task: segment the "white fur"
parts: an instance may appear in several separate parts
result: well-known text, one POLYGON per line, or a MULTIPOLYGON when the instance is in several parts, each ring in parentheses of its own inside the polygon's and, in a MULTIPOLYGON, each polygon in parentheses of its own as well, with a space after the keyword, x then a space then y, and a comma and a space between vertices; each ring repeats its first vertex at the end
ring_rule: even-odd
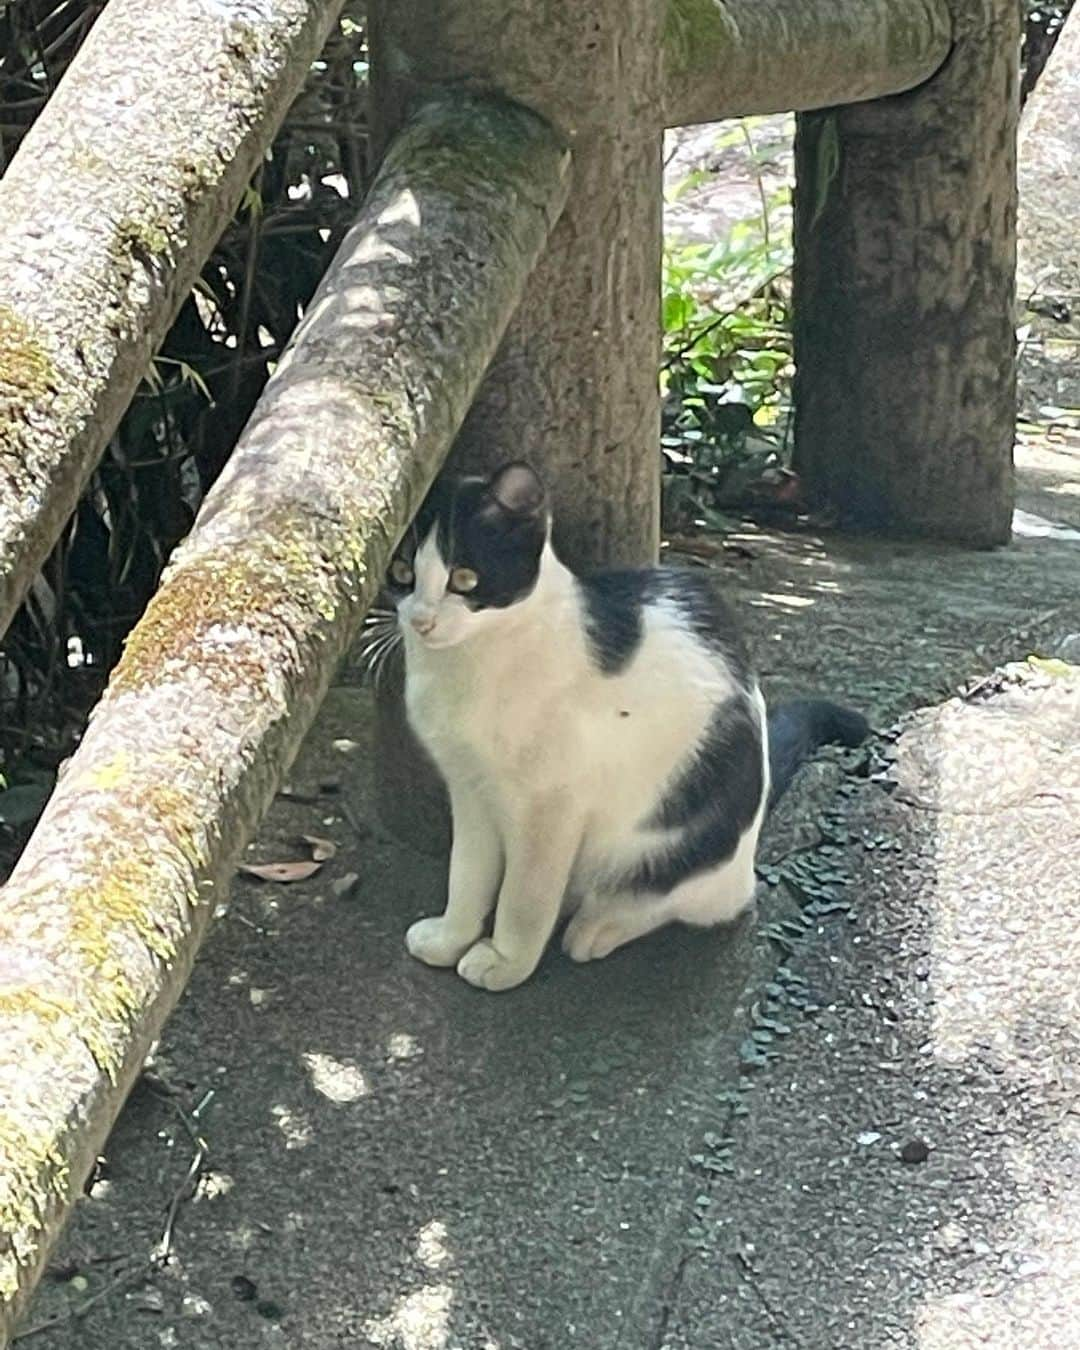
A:
MULTIPOLYGON (((513 987, 533 973, 561 913, 573 913, 563 945, 575 961, 590 961, 671 920, 702 926, 732 921, 753 897, 754 855, 765 802, 730 860, 685 882, 665 897, 613 896, 606 882, 640 857, 644 840, 662 843, 664 831, 644 828, 669 782, 686 766, 720 702, 740 696, 722 658, 693 635, 674 606, 661 602, 646 607, 642 642, 623 673, 599 673, 588 651, 578 582, 546 546, 536 587, 526 599, 504 609, 470 610, 460 597, 445 593, 447 576, 432 534, 416 554, 416 589, 398 605, 406 647, 408 717, 448 782, 455 826, 446 912, 411 925, 406 939, 410 953, 431 965, 454 966, 468 982, 494 991, 513 987), (492 908, 496 913, 490 939, 483 935, 492 908)), ((764 741, 764 706, 756 695, 764 741)))

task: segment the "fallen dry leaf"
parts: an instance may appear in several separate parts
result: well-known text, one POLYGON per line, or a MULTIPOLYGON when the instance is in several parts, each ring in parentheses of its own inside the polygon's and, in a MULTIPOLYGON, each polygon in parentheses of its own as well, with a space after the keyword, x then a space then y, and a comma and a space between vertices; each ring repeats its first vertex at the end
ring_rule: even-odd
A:
POLYGON ((320 862, 328 860, 334 857, 338 848, 335 842, 327 838, 305 834, 300 837, 311 847, 313 861, 320 862))
POLYGON ((298 860, 294 861, 263 864, 242 864, 238 870, 262 880, 286 883, 296 882, 310 877, 321 869, 321 861, 298 860))

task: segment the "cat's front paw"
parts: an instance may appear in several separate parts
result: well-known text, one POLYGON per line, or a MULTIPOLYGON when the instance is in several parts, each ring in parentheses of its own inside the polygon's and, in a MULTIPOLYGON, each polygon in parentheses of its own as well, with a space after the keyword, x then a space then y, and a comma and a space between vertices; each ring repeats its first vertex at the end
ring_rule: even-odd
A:
POLYGON ((580 909, 569 923, 563 937, 563 950, 573 961, 581 963, 602 959, 627 940, 617 921, 608 916, 594 914, 580 909))
POLYGON ((475 942, 477 934, 473 932, 464 932, 444 914, 419 920, 410 926, 406 934, 406 948, 412 956, 430 966, 443 968, 455 965, 475 942))
POLYGON ((498 951, 490 940, 477 941, 462 957, 457 966, 457 974, 474 986, 491 991, 503 991, 519 985, 532 973, 536 963, 508 958, 498 951))

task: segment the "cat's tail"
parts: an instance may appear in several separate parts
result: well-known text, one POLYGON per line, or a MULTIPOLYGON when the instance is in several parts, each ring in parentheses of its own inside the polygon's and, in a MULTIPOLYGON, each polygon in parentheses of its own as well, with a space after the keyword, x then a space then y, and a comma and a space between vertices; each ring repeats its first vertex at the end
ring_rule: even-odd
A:
POLYGON ((870 728, 867 721, 860 713, 825 700, 802 699, 779 704, 767 712, 770 772, 770 786, 768 809, 772 809, 789 785, 800 765, 822 745, 835 744, 851 747, 859 746, 869 734, 870 728))

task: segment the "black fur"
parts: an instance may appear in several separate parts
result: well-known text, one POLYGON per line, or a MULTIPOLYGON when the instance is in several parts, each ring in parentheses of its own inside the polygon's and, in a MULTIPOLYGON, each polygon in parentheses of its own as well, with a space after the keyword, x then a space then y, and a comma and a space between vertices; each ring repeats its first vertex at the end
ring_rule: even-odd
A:
MULTIPOLYGON (((616 888, 653 896, 662 896, 684 881, 731 858, 758 809, 762 788, 762 761, 760 731, 752 706, 738 698, 720 706, 691 766, 665 796, 648 826, 682 830, 676 843, 645 858, 619 880, 616 888)), ((861 714, 824 700, 797 700, 776 706, 768 715, 770 786, 767 810, 771 810, 790 784, 799 766, 822 745, 835 743, 854 748, 868 737, 870 727, 861 714)))
POLYGON ((459 484, 450 509, 443 511, 437 522, 439 549, 448 567, 466 567, 475 571, 479 579, 476 589, 464 597, 471 608, 506 607, 522 599, 532 591, 538 578, 541 555, 546 537, 546 522, 543 516, 531 513, 520 515, 508 511, 491 496, 486 482, 467 478, 459 484))
POLYGON ((822 745, 835 744, 855 748, 869 736, 870 728, 865 718, 857 712, 824 700, 794 700, 777 706, 769 711, 768 724, 770 772, 770 790, 768 804, 770 811, 791 782, 799 766, 822 745))
MULTIPOLYGON (((685 880, 730 858, 758 811, 763 785, 761 733, 755 706, 748 697, 754 684, 749 658, 732 615, 716 591, 715 579, 706 572, 665 568, 603 569, 578 578, 594 665, 605 675, 616 675, 629 665, 642 641, 645 608, 661 599, 675 606, 699 640, 721 653, 739 691, 715 711, 711 725, 691 764, 664 796, 646 827, 677 832, 677 843, 642 859, 616 882, 617 888, 652 895, 665 894, 685 880)), ((435 528, 441 555, 449 568, 466 567, 477 573, 478 585, 463 598, 473 608, 506 607, 527 596, 536 584, 548 524, 544 490, 538 477, 527 465, 516 463, 501 468, 491 479, 469 478, 435 485, 397 556, 411 562, 419 542, 435 528)), ((802 762, 824 743, 858 746, 868 734, 869 726, 860 714, 822 700, 799 700, 777 706, 768 715, 770 782, 768 809, 776 804, 802 762)))
POLYGON ((608 675, 617 674, 629 664, 641 641, 643 628, 642 613, 650 583, 650 574, 648 570, 613 569, 594 572, 579 579, 585 610, 585 623, 593 659, 599 670, 608 675))
POLYGON ((740 697, 719 707, 691 765, 662 800, 648 827, 683 830, 675 844, 642 860, 622 881, 619 888, 654 895, 665 894, 683 881, 732 857, 742 836, 758 812, 763 785, 763 761, 760 730, 754 706, 740 697))
POLYGON ((714 579, 707 573, 675 568, 645 568, 637 569, 604 569, 578 578, 585 606, 585 621, 594 663, 605 674, 617 674, 629 664, 643 636, 643 608, 661 599, 672 602, 682 614, 689 628, 707 645, 722 652, 736 682, 747 688, 750 680, 749 658, 732 615, 718 594, 714 579))

